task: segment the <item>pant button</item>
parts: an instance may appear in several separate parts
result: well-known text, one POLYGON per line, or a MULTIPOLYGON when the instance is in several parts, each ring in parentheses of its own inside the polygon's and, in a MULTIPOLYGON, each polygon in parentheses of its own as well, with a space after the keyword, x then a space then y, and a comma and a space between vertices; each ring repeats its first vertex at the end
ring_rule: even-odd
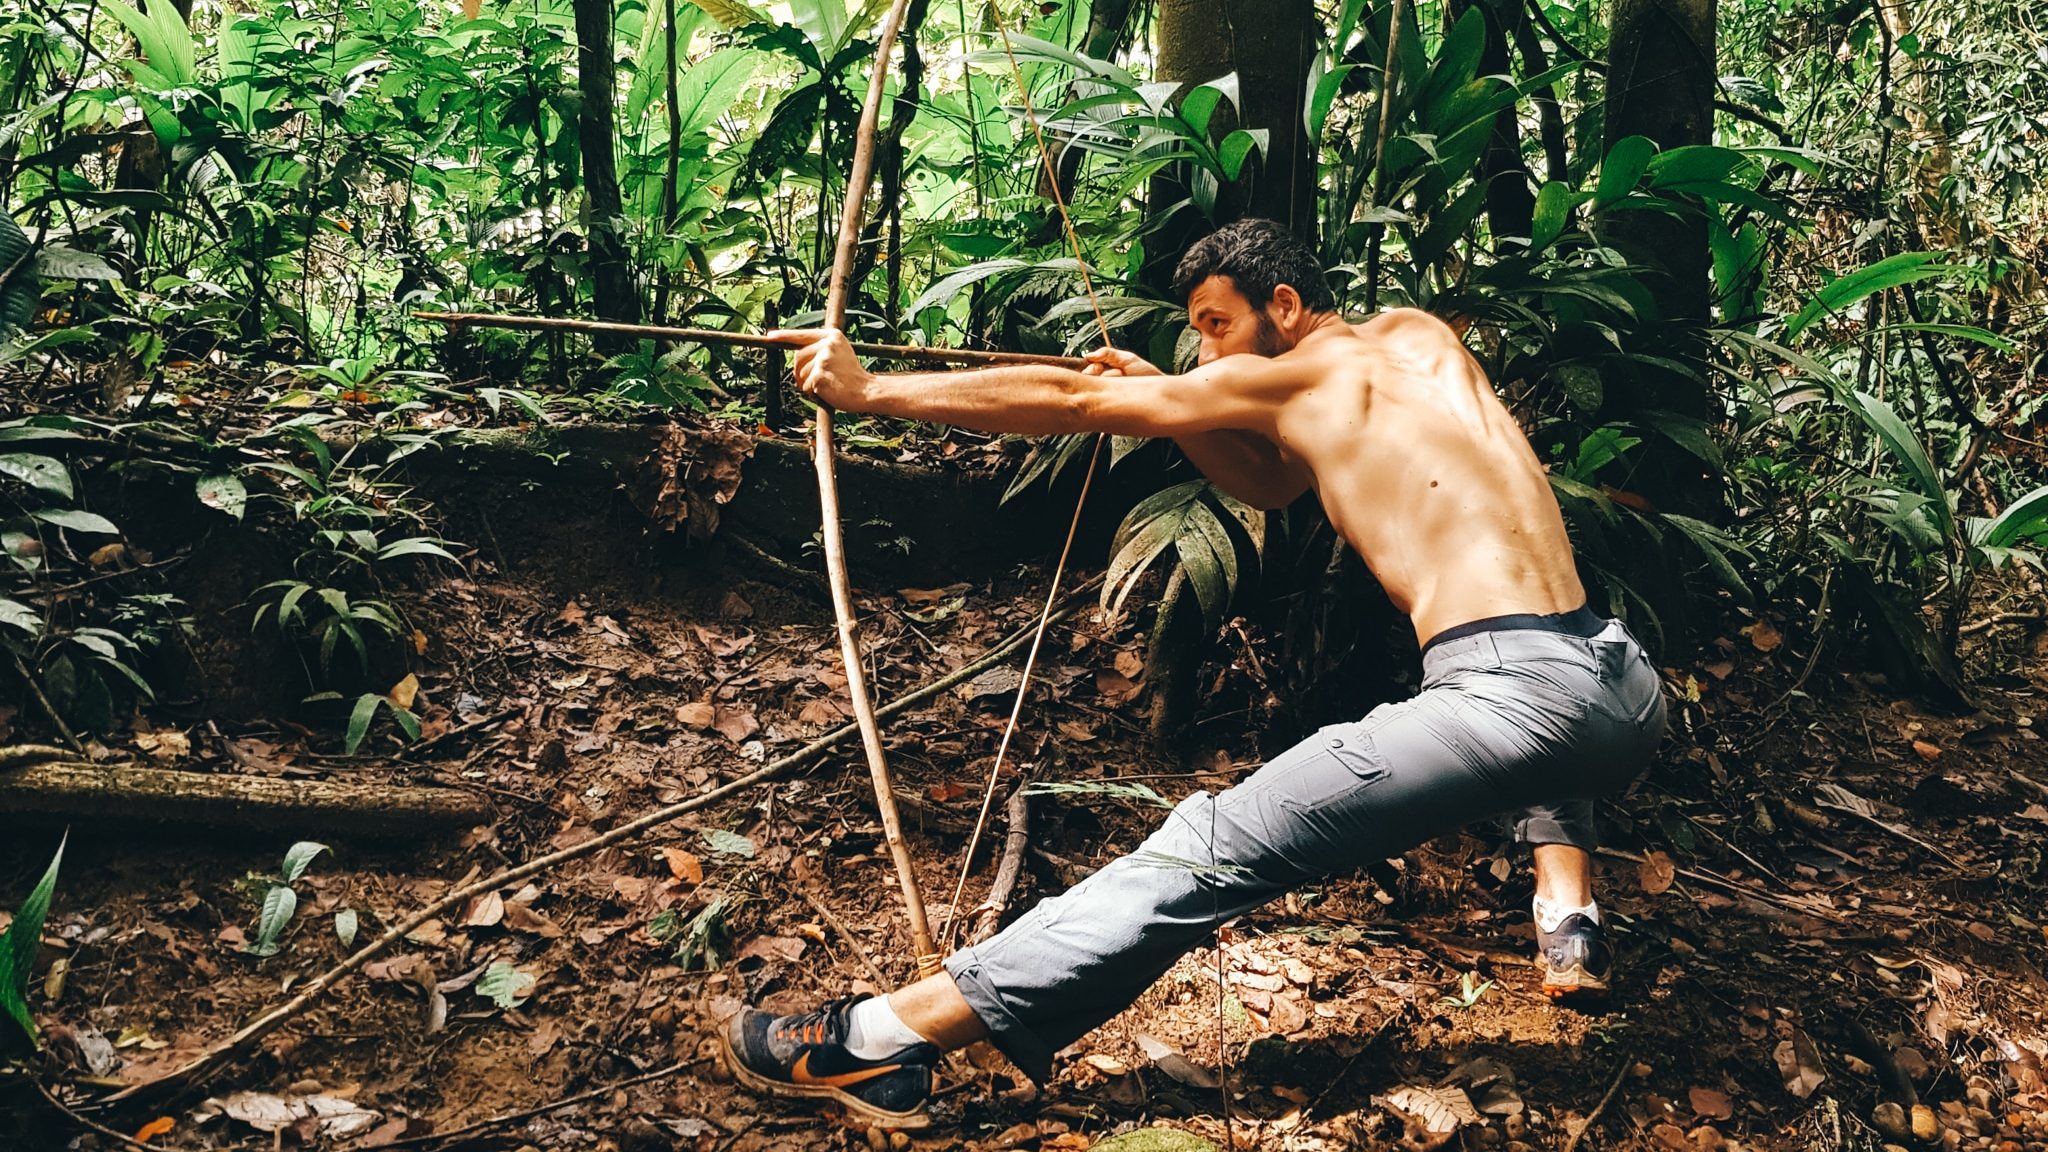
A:
POLYGON ((1333 750, 1341 750, 1344 746, 1344 740, 1340 737, 1333 737, 1328 739, 1328 747, 1333 750))

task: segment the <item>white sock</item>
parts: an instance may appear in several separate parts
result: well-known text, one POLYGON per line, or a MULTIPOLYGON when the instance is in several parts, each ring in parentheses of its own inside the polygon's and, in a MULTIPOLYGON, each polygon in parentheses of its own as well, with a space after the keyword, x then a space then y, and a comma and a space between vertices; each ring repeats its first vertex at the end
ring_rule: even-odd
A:
POLYGON ((1597 904, 1593 903, 1577 906, 1554 903, 1537 894, 1533 902, 1533 915, 1540 931, 1544 933, 1555 932, 1566 918, 1574 914, 1584 915, 1596 924, 1601 922, 1597 904))
POLYGON ((846 1049, 857 1058, 867 1060, 881 1060, 927 1040, 902 1021, 885 996, 873 996, 854 1005, 849 1011, 846 1049))

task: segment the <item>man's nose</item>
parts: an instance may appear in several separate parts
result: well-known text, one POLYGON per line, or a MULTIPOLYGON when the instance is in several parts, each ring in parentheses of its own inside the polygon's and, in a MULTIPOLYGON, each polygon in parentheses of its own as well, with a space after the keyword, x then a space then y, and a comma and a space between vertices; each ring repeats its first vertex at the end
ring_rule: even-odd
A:
POLYGON ((1209 340, 1203 340, 1199 347, 1197 362, 1197 366, 1205 366, 1218 358, 1219 352, 1209 340))

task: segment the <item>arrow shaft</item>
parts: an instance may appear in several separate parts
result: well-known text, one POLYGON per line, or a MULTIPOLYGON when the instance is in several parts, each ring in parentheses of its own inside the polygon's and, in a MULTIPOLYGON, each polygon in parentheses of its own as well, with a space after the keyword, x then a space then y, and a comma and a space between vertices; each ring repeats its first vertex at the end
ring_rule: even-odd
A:
MULTIPOLYGON (((416 311, 413 318, 454 327, 482 327, 534 331, 558 331, 756 348, 796 348, 807 343, 802 336, 775 337, 763 334, 695 328, 646 325, 576 319, 477 313, 416 311)), ((1030 364, 1082 369, 1089 363, 1082 358, 1030 353, 939 348, 854 341, 853 349, 864 355, 922 364, 984 366, 1030 364)))

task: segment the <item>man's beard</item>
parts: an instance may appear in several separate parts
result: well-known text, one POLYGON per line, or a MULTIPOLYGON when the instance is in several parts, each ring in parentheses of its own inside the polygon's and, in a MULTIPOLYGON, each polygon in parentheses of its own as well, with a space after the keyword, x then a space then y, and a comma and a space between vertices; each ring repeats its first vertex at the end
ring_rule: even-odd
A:
POLYGON ((1271 317, 1263 310, 1259 310, 1257 324, 1254 336, 1254 351, 1257 355, 1269 358, 1276 357, 1290 350, 1291 346, 1285 341, 1271 317))

